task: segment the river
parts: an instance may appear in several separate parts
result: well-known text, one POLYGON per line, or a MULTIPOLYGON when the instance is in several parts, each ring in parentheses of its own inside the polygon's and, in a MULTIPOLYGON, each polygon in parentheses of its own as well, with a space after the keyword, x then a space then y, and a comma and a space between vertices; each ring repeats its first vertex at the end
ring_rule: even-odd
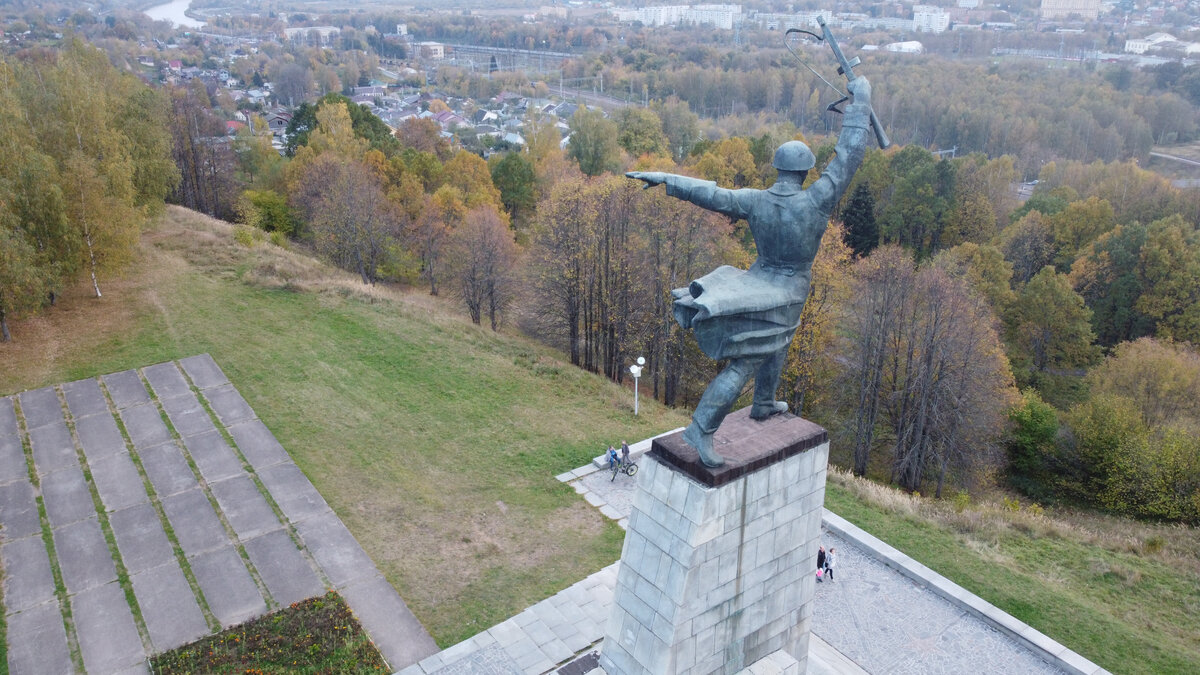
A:
POLYGON ((187 16, 184 12, 189 8, 190 0, 172 0, 171 2, 154 6, 144 10, 145 14, 155 20, 168 20, 180 27, 187 28, 201 28, 206 24, 187 16))

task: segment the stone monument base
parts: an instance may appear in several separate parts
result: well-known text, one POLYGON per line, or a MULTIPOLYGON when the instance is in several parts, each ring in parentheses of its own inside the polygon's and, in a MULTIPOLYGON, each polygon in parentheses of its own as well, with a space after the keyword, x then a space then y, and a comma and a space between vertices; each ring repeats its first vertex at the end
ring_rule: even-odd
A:
POLYGON ((714 469, 704 466, 678 433, 656 439, 643 464, 622 555, 612 609, 599 662, 608 675, 736 673, 783 649, 798 662, 799 673, 806 669, 815 577, 815 558, 821 526, 828 447, 827 434, 820 426, 786 413, 760 421, 750 419, 748 407, 730 414, 714 436, 714 449, 726 459, 726 465, 714 469))

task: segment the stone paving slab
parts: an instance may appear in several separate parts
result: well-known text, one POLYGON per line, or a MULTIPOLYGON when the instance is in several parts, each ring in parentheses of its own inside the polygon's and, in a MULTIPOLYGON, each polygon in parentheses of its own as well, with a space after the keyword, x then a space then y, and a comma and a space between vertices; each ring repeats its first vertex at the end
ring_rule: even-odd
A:
POLYGON ((49 559, 44 543, 40 537, 26 537, 15 541, 8 541, 0 545, 0 558, 3 562, 4 576, 3 588, 4 605, 7 613, 20 612, 54 599, 55 587, 49 559))
POLYGON ((35 429, 29 429, 29 439, 35 464, 38 474, 42 475, 65 468, 78 466, 78 456, 70 433, 61 417, 57 422, 51 422, 35 429))
POLYGON ((191 568, 211 611, 223 627, 237 625, 266 612, 267 607, 258 589, 237 552, 231 545, 220 549, 199 555, 189 560, 191 568))
POLYGON ((193 461, 206 481, 210 483, 240 475, 245 475, 240 461, 218 431, 213 430, 185 437, 184 442, 193 461))
POLYGON ((255 418, 255 414, 249 405, 235 388, 231 385, 226 385, 204 391, 204 395, 212 409, 222 424, 227 427, 237 423, 247 421, 255 418))
POLYGON ((263 423, 256 419, 229 426, 228 430, 242 454, 255 470, 261 473, 266 467, 282 463, 291 463, 290 458, 282 447, 263 423))
POLYGON ((62 408, 56 392, 51 386, 39 389, 28 391, 19 394, 19 399, 26 427, 30 431, 62 420, 62 408))
POLYGON ((109 515, 109 520, 123 563, 130 574, 135 574, 174 561, 174 552, 163 528, 157 512, 152 505, 147 503, 114 512, 109 515))
POLYGON ((244 473, 235 477, 210 484, 210 488, 227 520, 240 539, 246 540, 282 527, 281 523, 250 477, 244 473))
POLYGON ((227 534, 206 496, 200 489, 193 489, 172 496, 162 500, 162 505, 178 542, 186 555, 190 557, 228 545, 229 541, 227 534))
POLYGON ((230 382, 216 362, 206 353, 181 359, 179 363, 198 389, 204 390, 230 382))
POLYGON ((15 413, 14 403, 11 397, 0 397, 0 437, 10 435, 15 436, 18 432, 18 428, 15 413))
POLYGON ((174 443, 168 443, 139 452, 139 457, 157 495, 161 499, 193 488, 197 485, 195 475, 178 446, 174 443))
POLYGON ((107 402, 96 379, 86 379, 63 384, 62 389, 72 416, 77 420, 89 416, 109 413, 107 402))
POLYGON ((154 650, 159 653, 190 643, 208 634, 209 627, 187 581, 178 564, 172 559, 169 563, 132 575, 130 579, 154 650))
POLYGON ((51 526, 56 528, 96 515, 91 493, 81 469, 77 467, 72 467, 44 476, 41 481, 42 494, 47 516, 51 526))
POLYGON ((200 404, 193 394, 189 391, 184 395, 169 399, 160 400, 174 428, 181 436, 185 437, 216 430, 208 413, 200 404))
POLYGON ((134 446, 138 450, 147 449, 170 441, 172 437, 161 417, 158 407, 153 405, 139 405, 122 410, 120 414, 126 429, 134 446))
MULTIPOLYGON (((2 419, 0 419, 0 484, 15 480, 28 479, 28 469, 23 447, 20 439, 16 434, 15 422, 10 435, 8 428, 4 428, 2 419)), ((3 405, 0 405, 0 414, 3 410, 3 405)))
POLYGON ((85 668, 89 675, 106 675, 132 667, 145 659, 143 646, 131 612, 122 589, 116 582, 99 586, 73 596, 70 601, 79 645, 85 668))
POLYGON ((373 576, 377 573, 373 563, 338 517, 333 512, 311 518, 296 524, 296 528, 307 547, 334 587, 339 590, 356 580, 373 576))
POLYGON ((89 417, 76 421, 76 432, 88 461, 99 459, 127 451, 125 441, 111 415, 89 417))
POLYGON ((89 462, 89 469, 102 502, 108 511, 114 511, 150 502, 141 478, 129 454, 121 453, 89 462))
POLYGON ((8 659, 9 671, 15 675, 61 675, 74 672, 62 617, 57 600, 53 601, 7 617, 7 640, 9 648, 8 659))
POLYGON ((174 363, 168 362, 144 367, 141 372, 160 401, 191 394, 190 386, 174 363))
POLYGON ((131 370, 105 375, 101 378, 115 406, 120 410, 134 406, 149 403, 151 399, 136 371, 131 370))
POLYGON ((116 580, 116 569, 98 520, 95 516, 54 530, 53 535, 57 559, 67 593, 72 595, 116 580))
POLYGON ((248 556, 274 600, 283 607, 325 593, 325 587, 292 539, 282 529, 245 541, 244 546, 248 556))
POLYGON ((33 486, 27 479, 0 485, 0 531, 6 541, 41 533, 41 524, 33 486))
POLYGON ((339 591, 353 609, 354 613, 389 664, 411 664, 439 651, 436 644, 411 612, 392 586, 380 575, 352 583, 339 591))
POLYGON ((293 523, 298 523, 311 517, 331 512, 328 505, 301 470, 294 463, 288 462, 271 466, 258 472, 260 479, 285 516, 293 523))

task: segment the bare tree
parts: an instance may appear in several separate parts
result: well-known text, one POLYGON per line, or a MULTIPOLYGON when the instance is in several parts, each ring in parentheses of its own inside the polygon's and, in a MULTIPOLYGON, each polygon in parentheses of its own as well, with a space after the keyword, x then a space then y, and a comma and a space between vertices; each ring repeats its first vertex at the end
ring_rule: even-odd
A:
POLYGON ((170 93, 172 113, 169 125, 172 135, 172 156, 180 172, 181 180, 175 191, 174 197, 180 204, 214 217, 225 217, 231 213, 236 186, 233 179, 235 159, 224 122, 214 114, 209 105, 209 98, 202 83, 195 81, 189 86, 171 88, 170 93))
POLYGON ((1011 374, 997 332, 997 320, 984 298, 972 292, 964 280, 953 278, 937 266, 916 269, 906 252, 886 246, 855 267, 855 291, 842 328, 849 339, 847 378, 852 399, 856 401, 854 432, 855 472, 865 473, 878 428, 883 423, 892 431, 890 479, 909 490, 920 490, 934 472, 938 497, 950 477, 967 483, 995 464, 1006 409, 1016 400, 1011 374))
POLYGON ((455 282, 455 292, 464 303, 473 322, 479 324, 485 311, 493 331, 498 329, 501 316, 514 298, 517 286, 514 271, 519 252, 511 232, 493 207, 483 206, 468 212, 462 224, 450 235, 451 275, 455 282))
POLYGON ((397 239, 397 218, 391 203, 384 194, 379 179, 370 168, 361 162, 344 159, 332 152, 316 157, 301 178, 294 198, 310 229, 316 249, 335 264, 359 274, 364 284, 372 284, 378 279, 378 269, 386 260, 390 246, 397 239))
POLYGON ((915 272, 912 258, 899 246, 887 246, 858 263, 854 270, 854 284, 850 295, 853 299, 845 316, 843 330, 848 335, 846 381, 855 405, 853 432, 853 470, 856 475, 865 475, 874 443, 881 402, 882 377, 890 346, 896 344, 893 333, 899 313, 903 311, 915 272))

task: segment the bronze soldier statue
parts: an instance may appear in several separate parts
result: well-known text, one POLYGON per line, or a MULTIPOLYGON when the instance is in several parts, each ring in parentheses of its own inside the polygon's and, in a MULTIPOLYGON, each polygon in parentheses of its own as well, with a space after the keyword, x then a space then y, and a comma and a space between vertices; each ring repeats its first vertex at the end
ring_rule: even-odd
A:
POLYGON ((667 185, 667 194, 733 218, 748 220, 759 256, 748 271, 725 265, 694 281, 686 288, 674 289, 674 316, 682 327, 692 329, 701 349, 711 358, 729 363, 707 387, 683 436, 709 468, 721 466, 725 460, 713 450, 713 436, 752 375, 756 380, 750 416, 758 420, 787 410, 787 403, 774 399, 786 356, 809 292, 811 267, 831 214, 863 159, 869 136, 871 84, 861 75, 847 83, 854 102, 847 106, 834 158, 808 189, 802 187, 808 171, 815 166, 815 156, 801 141, 790 141, 778 147, 773 163, 779 175, 769 190, 718 188, 714 182, 660 172, 628 172, 626 176, 644 181, 647 188, 660 184, 667 185))

